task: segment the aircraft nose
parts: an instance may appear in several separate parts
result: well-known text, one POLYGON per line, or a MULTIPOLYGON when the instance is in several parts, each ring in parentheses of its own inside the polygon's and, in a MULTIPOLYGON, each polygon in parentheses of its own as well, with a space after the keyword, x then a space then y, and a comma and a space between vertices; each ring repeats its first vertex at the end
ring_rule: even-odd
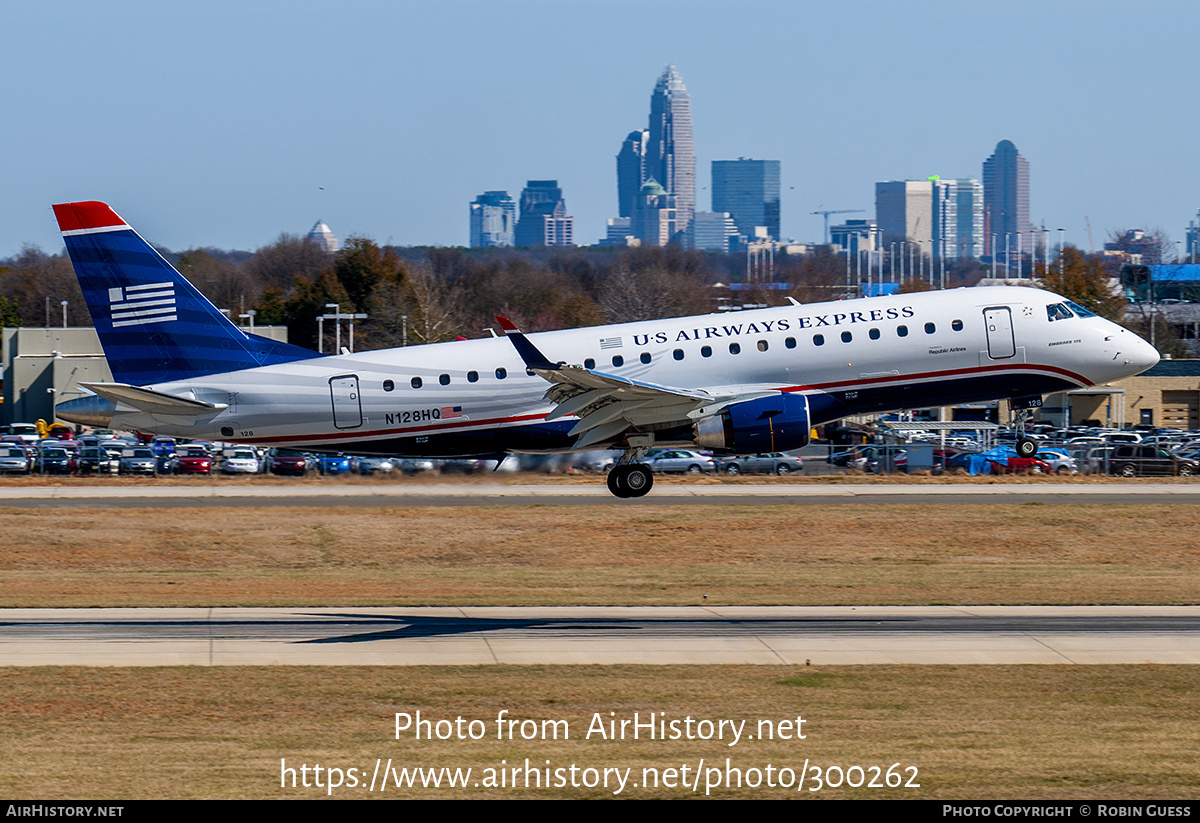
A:
POLYGON ((1141 373, 1158 364, 1161 358, 1160 353, 1147 341, 1134 333, 1126 331, 1125 333, 1129 338, 1125 343, 1124 360, 1131 366, 1137 369, 1137 373, 1141 373))

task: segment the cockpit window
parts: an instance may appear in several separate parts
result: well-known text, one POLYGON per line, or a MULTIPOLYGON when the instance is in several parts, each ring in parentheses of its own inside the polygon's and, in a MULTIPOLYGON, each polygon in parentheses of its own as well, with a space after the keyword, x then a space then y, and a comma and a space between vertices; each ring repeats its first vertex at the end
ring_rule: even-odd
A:
POLYGON ((1046 307, 1048 320, 1052 322, 1057 320, 1068 319, 1074 316, 1064 303, 1051 304, 1046 307))
POLYGON ((1071 301, 1066 301, 1066 305, 1079 317, 1093 317, 1097 316, 1095 313, 1071 301))

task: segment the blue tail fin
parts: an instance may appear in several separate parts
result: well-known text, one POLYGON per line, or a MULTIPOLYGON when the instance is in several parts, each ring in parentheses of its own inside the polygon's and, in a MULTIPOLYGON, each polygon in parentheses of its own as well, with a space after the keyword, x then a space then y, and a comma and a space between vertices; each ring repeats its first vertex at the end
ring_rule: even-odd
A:
POLYGON ((106 204, 94 201, 54 205, 54 211, 115 381, 136 385, 145 385, 318 357, 318 353, 242 331, 229 320, 106 204))

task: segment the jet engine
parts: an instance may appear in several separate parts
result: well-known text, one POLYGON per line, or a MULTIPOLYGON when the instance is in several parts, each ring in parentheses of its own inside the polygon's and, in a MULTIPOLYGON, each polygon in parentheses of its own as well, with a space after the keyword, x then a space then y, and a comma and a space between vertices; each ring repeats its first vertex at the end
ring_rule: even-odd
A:
POLYGON ((802 447, 808 444, 810 439, 810 418, 807 396, 783 393, 776 396, 764 397, 732 404, 715 414, 698 419, 694 424, 696 444, 701 448, 719 452, 744 454, 784 451, 802 447))

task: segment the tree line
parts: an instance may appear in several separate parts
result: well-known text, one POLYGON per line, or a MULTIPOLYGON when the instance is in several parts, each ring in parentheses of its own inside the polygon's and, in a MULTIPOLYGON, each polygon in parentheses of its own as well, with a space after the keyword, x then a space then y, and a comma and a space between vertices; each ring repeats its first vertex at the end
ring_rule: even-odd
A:
MULTIPOLYGON (((747 272, 746 256, 692 251, 672 246, 622 249, 539 247, 524 249, 478 249, 380 246, 366 237, 352 237, 332 256, 308 238, 285 234, 253 253, 201 248, 175 253, 159 250, 214 304, 236 319, 254 310, 256 325, 285 325, 294 344, 317 349, 318 316, 329 313, 328 304, 337 304, 343 313, 366 313, 354 330, 358 350, 486 336, 501 313, 531 332, 713 312, 723 302, 780 306, 790 297, 804 303, 844 298, 855 273, 847 271, 846 258, 823 247, 805 254, 775 256, 772 280, 786 288, 751 284, 734 293, 717 285, 744 282, 747 272)), ((68 325, 92 324, 66 252, 52 255, 31 246, 0 264, 0 326, 58 326, 62 321, 62 301, 66 299, 68 325)), ((1127 312, 1124 298, 1113 290, 1114 263, 1067 245, 1042 275, 1043 286, 1147 337, 1153 336, 1162 351, 1183 357, 1184 345, 1159 315, 1127 312)), ((987 267, 975 260, 947 266, 947 287, 970 286, 988 275, 987 267)), ((927 282, 907 281, 904 291, 927 289, 927 282)), ((331 350, 332 324, 327 324, 325 350, 331 350)))

